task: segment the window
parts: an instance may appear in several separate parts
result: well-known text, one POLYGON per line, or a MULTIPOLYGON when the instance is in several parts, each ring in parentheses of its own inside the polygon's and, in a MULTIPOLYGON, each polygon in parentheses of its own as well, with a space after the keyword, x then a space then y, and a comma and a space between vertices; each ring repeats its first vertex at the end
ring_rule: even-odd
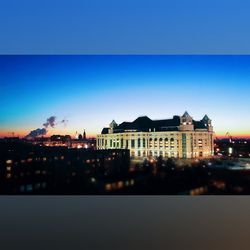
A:
POLYGON ((165 146, 167 149, 168 145, 168 138, 165 138, 164 142, 165 140, 165 146))
POLYGON ((144 137, 143 139, 143 147, 144 149, 146 145, 146 141, 144 137))
POLYGON ((156 137, 154 140, 154 147, 157 147, 158 141, 158 139, 156 137))
POLYGON ((151 137, 149 140, 149 147, 152 147, 152 143, 153 139, 151 137))
POLYGON ((163 139, 161 138, 159 139, 160 147, 161 149, 163 146, 163 139))
POLYGON ((138 148, 142 147, 141 146, 141 141, 139 137, 138 139, 138 148))
POLYGON ((135 140, 133 138, 131 141, 131 148, 134 148, 135 146, 135 140))

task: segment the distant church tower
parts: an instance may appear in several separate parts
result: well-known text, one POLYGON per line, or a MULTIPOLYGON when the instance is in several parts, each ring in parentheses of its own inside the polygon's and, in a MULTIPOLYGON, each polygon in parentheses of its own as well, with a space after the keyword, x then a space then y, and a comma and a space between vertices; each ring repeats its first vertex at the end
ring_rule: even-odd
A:
POLYGON ((78 139, 79 140, 81 141, 83 137, 81 134, 79 134, 78 139))
POLYGON ((86 140, 86 133, 84 128, 83 139, 86 140))

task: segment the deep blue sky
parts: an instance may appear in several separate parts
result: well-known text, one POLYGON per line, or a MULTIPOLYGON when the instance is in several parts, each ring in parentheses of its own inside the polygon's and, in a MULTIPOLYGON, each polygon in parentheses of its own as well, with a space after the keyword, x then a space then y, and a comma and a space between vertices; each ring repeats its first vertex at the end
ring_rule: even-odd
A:
POLYGON ((41 127, 48 117, 52 115, 57 116, 58 121, 65 118, 69 121, 66 127, 59 125, 49 133, 61 132, 73 134, 77 131, 81 132, 84 128, 92 135, 98 133, 114 119, 119 123, 132 120, 141 115, 147 115, 153 119, 169 118, 176 114, 181 115, 186 110, 197 120, 201 119, 205 113, 212 119, 218 135, 224 135, 228 131, 233 134, 250 134, 249 126, 250 120, 249 112, 250 102, 250 56, 0 56, 0 71, 1 93, 0 120, 2 133, 8 133, 15 131, 23 135, 33 129, 41 127))

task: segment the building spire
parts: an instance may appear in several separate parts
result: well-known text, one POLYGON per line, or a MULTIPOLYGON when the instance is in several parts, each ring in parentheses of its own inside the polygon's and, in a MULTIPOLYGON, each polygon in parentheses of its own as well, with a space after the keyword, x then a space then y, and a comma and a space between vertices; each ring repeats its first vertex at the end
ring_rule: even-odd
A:
POLYGON ((189 117, 190 116, 186 110, 185 113, 184 112, 183 117, 189 117))
POLYGON ((85 141, 86 137, 86 133, 84 128, 83 138, 85 141))
POLYGON ((206 120, 206 121, 210 120, 208 116, 207 117, 206 113, 202 120, 206 120))

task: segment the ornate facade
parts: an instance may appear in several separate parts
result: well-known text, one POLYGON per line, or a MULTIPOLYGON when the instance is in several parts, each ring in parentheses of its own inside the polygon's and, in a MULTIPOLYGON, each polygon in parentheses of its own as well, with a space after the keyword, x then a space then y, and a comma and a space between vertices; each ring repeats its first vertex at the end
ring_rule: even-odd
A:
POLYGON ((171 119, 159 120, 152 120, 146 116, 140 117, 132 122, 124 122, 119 125, 113 120, 109 126, 110 127, 103 128, 102 133, 97 136, 97 149, 130 149, 130 157, 156 157, 161 156, 165 158, 171 157, 178 158, 187 158, 210 157, 212 156, 214 151, 213 138, 213 129, 211 121, 206 114, 201 121, 196 121, 186 112, 181 116, 175 116, 171 119))

